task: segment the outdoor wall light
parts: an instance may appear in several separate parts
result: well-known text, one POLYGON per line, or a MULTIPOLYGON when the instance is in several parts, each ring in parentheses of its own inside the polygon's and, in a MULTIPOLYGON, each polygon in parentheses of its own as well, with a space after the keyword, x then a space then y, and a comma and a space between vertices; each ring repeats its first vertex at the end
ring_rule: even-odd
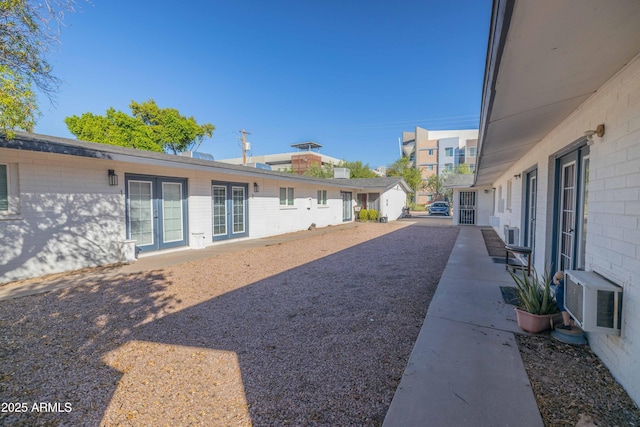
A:
POLYGON ((515 179, 519 179, 521 178, 521 174, 519 173, 515 175, 514 176, 515 179))
POLYGON ((259 192, 260 189, 258 183, 256 182, 253 183, 253 187, 254 193, 255 193, 259 192))
POLYGON ((117 186, 118 184, 118 177, 113 169, 109 169, 108 171, 108 175, 109 185, 112 186, 117 186))
POLYGON ((593 137, 596 136, 600 138, 604 137, 605 130, 605 126, 604 124, 600 124, 593 130, 588 130, 584 132, 584 136, 586 137, 588 141, 588 145, 593 145, 594 141, 593 137))

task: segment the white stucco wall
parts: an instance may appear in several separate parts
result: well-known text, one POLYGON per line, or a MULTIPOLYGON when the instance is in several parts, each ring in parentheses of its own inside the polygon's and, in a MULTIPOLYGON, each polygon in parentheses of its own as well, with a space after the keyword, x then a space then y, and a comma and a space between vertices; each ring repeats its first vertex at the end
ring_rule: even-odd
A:
POLYGON ((498 212, 501 203, 496 196, 496 215, 500 217, 500 226, 495 229, 502 236, 504 224, 523 228, 522 200, 524 172, 533 167, 538 168, 538 188, 535 257, 535 267, 540 272, 549 261, 554 241, 552 234, 553 219, 555 160, 556 154, 583 137, 584 132, 604 122, 606 130, 603 138, 595 138, 594 144, 590 146, 590 161, 585 270, 596 271, 624 288, 621 337, 594 333, 588 335, 590 346, 636 402, 640 402, 640 331, 640 56, 636 58, 605 84, 570 116, 548 135, 492 185, 497 188, 502 187, 502 199, 506 197, 507 181, 513 180, 512 207, 498 212), (521 180, 513 177, 517 174, 522 174, 521 180))
POLYGON ((398 185, 395 186, 381 194, 380 209, 382 216, 386 216, 388 221, 393 221, 402 217, 403 209, 407 204, 407 193, 398 185))
MULTIPOLYGON (((11 209, 0 213, 0 283, 121 261, 121 242, 126 241, 125 188, 125 174, 187 178, 188 198, 188 217, 187 244, 192 247, 201 247, 219 243, 212 241, 212 225, 211 184, 216 181, 247 184, 249 239, 309 229, 311 224, 321 227, 343 224, 341 190, 352 192, 355 199, 356 189, 268 177, 248 177, 241 174, 211 172, 204 167, 186 167, 165 162, 161 166, 145 158, 136 163, 12 149, 0 148, 0 163, 8 166, 11 209), (279 187, 294 187, 295 201, 293 206, 279 206, 279 187), (108 186, 107 172, 113 168, 119 179, 118 186, 108 186), (327 206, 319 206, 317 200, 317 190, 327 190, 327 206), (254 181, 259 187, 259 192, 254 192, 254 181)), ((404 203, 404 199, 393 209, 400 210, 404 203)))
POLYGON ((459 212, 460 206, 460 192, 463 191, 467 192, 471 191, 476 193, 476 226, 490 226, 491 216, 493 215, 494 203, 493 205, 494 195, 491 186, 479 186, 481 187, 463 188, 454 188, 452 197, 453 201, 452 222, 453 225, 460 225, 460 216, 459 212))

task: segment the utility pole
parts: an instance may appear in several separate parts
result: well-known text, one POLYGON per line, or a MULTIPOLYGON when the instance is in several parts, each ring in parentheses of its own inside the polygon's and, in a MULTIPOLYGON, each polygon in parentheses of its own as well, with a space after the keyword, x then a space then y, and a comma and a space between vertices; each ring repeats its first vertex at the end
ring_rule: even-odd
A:
POLYGON ((243 164, 245 167, 246 165, 246 156, 247 148, 246 150, 247 144, 246 139, 246 135, 250 135, 252 133, 245 131, 245 129, 237 131, 242 134, 241 140, 242 144, 243 164))

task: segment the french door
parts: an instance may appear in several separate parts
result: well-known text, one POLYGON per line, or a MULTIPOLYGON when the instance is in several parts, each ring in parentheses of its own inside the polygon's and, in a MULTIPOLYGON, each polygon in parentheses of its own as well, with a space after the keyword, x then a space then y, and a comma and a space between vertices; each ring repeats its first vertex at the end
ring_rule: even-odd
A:
POLYGON ((127 235, 129 239, 136 241, 137 248, 141 251, 150 251, 187 245, 187 180, 180 178, 159 177, 125 174, 127 235))
POLYGON ((584 146, 558 159, 556 202, 557 210, 556 225, 557 235, 555 248, 557 269, 562 271, 579 268, 584 268, 587 226, 586 218, 588 211, 588 175, 589 167, 588 146, 584 146))
POLYGON ((212 214, 213 236, 214 241, 240 237, 244 237, 248 235, 247 213, 247 199, 248 185, 241 183, 212 182, 212 214))
POLYGON ((343 221, 348 221, 352 220, 353 209, 352 200, 352 192, 341 192, 342 198, 342 203, 343 221))
POLYGON ((532 257, 535 251, 536 214, 537 196, 537 170, 534 170, 526 174, 525 208, 524 237, 524 245, 532 249, 532 257))

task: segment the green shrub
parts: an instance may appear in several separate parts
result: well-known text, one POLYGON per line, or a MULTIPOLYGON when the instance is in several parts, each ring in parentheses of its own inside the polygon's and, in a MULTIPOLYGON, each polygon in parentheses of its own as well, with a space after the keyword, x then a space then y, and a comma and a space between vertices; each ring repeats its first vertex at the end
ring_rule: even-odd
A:
POLYGON ((520 277, 509 270, 509 273, 513 279, 516 285, 516 290, 520 304, 521 309, 530 313, 539 315, 552 314, 558 311, 557 305, 550 292, 550 287, 551 277, 546 267, 544 273, 541 277, 534 270, 531 277, 528 276, 524 267, 522 270, 522 277, 520 277))
POLYGON ((369 215, 368 210, 364 209, 361 209, 359 213, 359 217, 360 221, 368 221, 369 217, 369 215))
POLYGON ((370 209, 369 211, 368 209, 368 218, 371 222, 372 221, 376 222, 378 218, 378 211, 374 209, 370 209))

